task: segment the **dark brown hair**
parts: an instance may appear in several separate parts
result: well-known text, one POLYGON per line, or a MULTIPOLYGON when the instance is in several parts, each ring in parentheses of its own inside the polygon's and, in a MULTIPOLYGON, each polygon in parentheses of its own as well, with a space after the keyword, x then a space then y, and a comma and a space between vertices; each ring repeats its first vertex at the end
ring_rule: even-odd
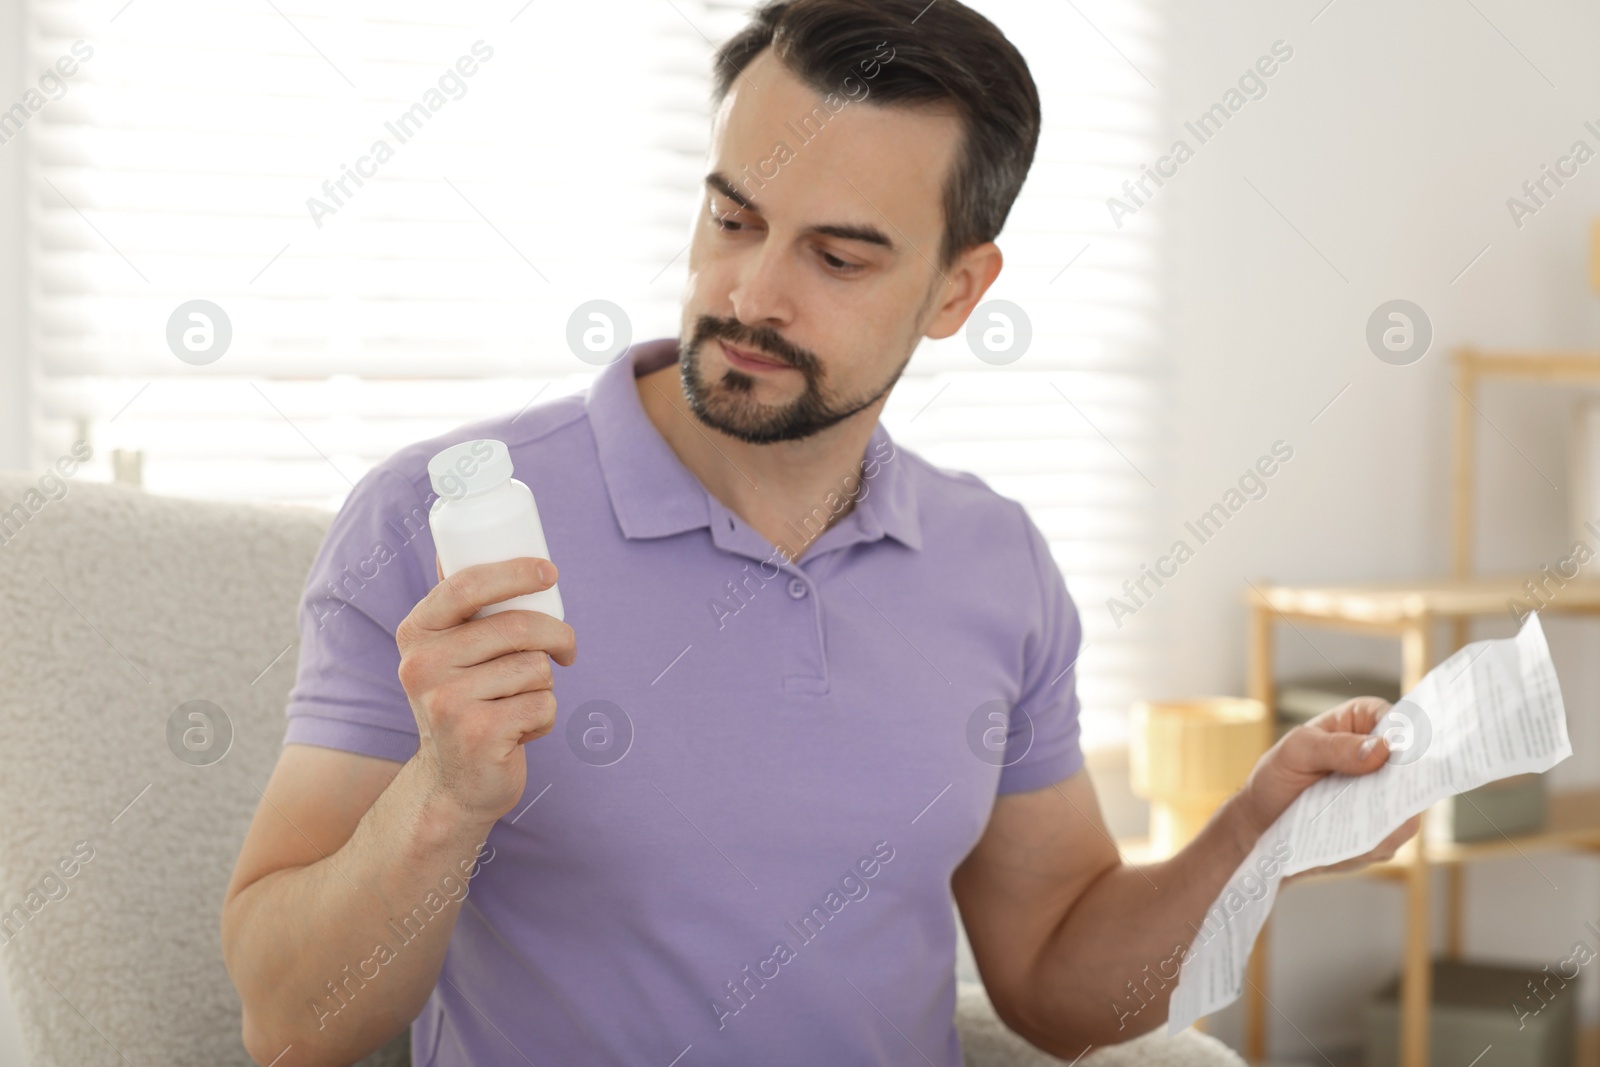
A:
POLYGON ((894 50, 892 60, 880 66, 865 100, 882 106, 952 105, 962 118, 964 135, 943 190, 945 228, 936 262, 946 268, 960 252, 997 237, 1031 166, 1039 135, 1041 102, 1024 58, 987 18, 955 0, 770 0, 752 13, 751 21, 724 46, 714 64, 713 104, 720 105, 738 74, 769 45, 788 70, 820 93, 836 92, 845 76, 861 77, 856 67, 885 43, 894 50))

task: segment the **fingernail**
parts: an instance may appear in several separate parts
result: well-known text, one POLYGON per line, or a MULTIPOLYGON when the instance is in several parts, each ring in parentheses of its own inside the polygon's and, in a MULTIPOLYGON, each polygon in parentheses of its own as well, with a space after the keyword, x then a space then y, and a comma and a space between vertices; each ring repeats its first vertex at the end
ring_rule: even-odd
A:
POLYGON ((1368 758, 1374 750, 1379 740, 1377 736, 1372 736, 1363 741, 1358 749, 1358 758, 1364 760, 1368 758))
POLYGON ((549 581, 549 571, 548 567, 545 563, 541 562, 536 564, 536 568, 537 576, 540 581, 549 581))

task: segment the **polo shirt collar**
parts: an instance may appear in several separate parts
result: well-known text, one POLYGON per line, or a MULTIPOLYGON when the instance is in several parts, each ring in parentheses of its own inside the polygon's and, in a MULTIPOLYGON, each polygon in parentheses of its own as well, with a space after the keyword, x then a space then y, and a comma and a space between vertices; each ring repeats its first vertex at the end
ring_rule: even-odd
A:
MULTIPOLYGON (((712 515, 726 510, 682 463, 645 413, 634 379, 678 360, 678 340, 669 337, 636 344, 601 370, 589 388, 585 401, 588 418, 596 442, 599 467, 623 535, 631 539, 667 536, 712 524, 712 515)), ((872 487, 843 522, 856 521, 862 541, 887 535, 915 550, 922 547, 919 511, 906 460, 879 421, 875 426, 863 459, 876 461, 876 469, 868 484, 872 487)))

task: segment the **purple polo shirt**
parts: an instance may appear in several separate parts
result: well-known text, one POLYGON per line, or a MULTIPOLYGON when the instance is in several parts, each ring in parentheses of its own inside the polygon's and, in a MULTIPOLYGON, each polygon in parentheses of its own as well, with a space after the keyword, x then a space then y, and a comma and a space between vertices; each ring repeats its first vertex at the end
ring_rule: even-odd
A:
MULTIPOLYGON (((554 669, 558 717, 552 733, 526 745, 527 793, 494 828, 470 885, 452 881, 391 924, 384 943, 348 969, 339 990, 353 1004, 363 975, 382 996, 381 970, 449 899, 467 892, 435 990, 411 1028, 416 1067, 484 1067, 491 1064, 961 1064, 954 1021, 956 928, 949 878, 983 832, 997 794, 1049 787, 1081 767, 1074 665, 1082 636, 1077 612, 1043 538, 1022 507, 970 474, 942 470, 894 444, 879 424, 864 455, 867 491, 850 514, 816 538, 839 499, 819 501, 811 535, 795 530, 789 550, 814 537, 795 563, 713 497, 677 458, 645 414, 632 377, 677 359, 672 338, 637 345, 601 372, 586 392, 470 425, 399 451, 360 480, 336 518, 310 573, 300 615, 302 644, 285 739, 405 762, 417 749, 417 730, 397 673, 396 626, 436 581, 425 461, 445 445, 486 436, 506 441, 518 476, 534 491, 580 653, 574 666, 554 669)), ((330 992, 312 1012, 336 1027, 341 1001, 330 992)))

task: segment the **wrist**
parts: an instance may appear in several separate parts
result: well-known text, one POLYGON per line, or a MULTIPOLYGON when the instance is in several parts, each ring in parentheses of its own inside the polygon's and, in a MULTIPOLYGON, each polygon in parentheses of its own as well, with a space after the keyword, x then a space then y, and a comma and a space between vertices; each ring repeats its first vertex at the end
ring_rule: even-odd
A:
POLYGON ((463 806, 415 757, 402 768, 401 776, 407 778, 412 831, 410 837, 414 855, 419 859, 445 852, 453 854, 475 846, 483 841, 498 820, 498 816, 473 811, 463 806))
POLYGON ((1257 808, 1247 786, 1228 799, 1219 814, 1219 822, 1224 824, 1240 858, 1247 856, 1274 820, 1264 818, 1257 808))

